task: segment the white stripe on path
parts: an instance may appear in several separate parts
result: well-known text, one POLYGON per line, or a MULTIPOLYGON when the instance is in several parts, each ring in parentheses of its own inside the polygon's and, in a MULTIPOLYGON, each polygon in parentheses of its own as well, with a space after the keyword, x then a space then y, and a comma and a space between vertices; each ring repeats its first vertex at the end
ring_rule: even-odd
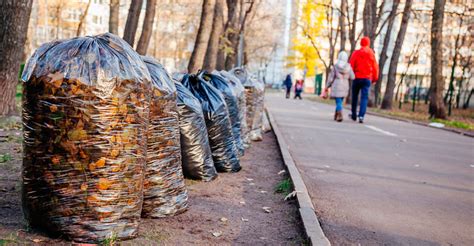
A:
POLYGON ((394 137, 397 136, 396 134, 386 131, 371 125, 364 125, 368 128, 381 133, 386 135, 394 137))

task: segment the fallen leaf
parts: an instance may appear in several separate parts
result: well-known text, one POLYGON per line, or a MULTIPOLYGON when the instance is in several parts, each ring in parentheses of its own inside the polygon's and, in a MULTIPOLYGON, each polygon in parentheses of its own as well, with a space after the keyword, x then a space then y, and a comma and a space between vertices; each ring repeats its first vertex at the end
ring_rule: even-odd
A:
POLYGON ((290 193, 286 196, 285 197, 284 199, 285 201, 290 199, 296 197, 296 196, 298 192, 296 191, 294 191, 290 193))
POLYGON ((268 207, 262 207, 263 210, 267 213, 271 213, 271 210, 270 209, 272 208, 268 207))
POLYGON ((215 237, 219 237, 223 234, 222 233, 221 231, 216 231, 218 232, 212 232, 212 235, 215 237))
POLYGON ((223 217, 219 219, 221 222, 226 222, 229 220, 227 218, 223 217))
POLYGON ((244 222, 248 222, 250 220, 243 218, 240 219, 244 222))
POLYGON ((38 243, 42 242, 44 240, 40 239, 32 239, 33 242, 38 243))
POLYGON ((253 181, 255 179, 250 178, 246 178, 247 181, 253 181))
POLYGON ((264 190, 260 190, 260 193, 265 194, 263 193, 267 193, 268 192, 264 190))
POLYGON ((286 171, 284 170, 282 170, 278 172, 278 176, 279 175, 286 173, 286 171))

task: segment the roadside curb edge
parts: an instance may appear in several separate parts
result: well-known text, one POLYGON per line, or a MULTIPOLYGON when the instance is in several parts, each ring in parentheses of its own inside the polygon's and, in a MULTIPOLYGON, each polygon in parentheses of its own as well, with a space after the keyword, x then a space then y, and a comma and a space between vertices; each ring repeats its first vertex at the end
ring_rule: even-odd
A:
POLYGON ((274 118, 270 111, 266 108, 265 108, 270 124, 276 136, 279 147, 285 164, 287 168, 294 187, 297 192, 297 199, 299 206, 299 211, 303 224, 306 235, 312 245, 323 246, 330 246, 331 244, 325 235, 322 229, 316 214, 307 189, 299 171, 297 168, 289 150, 289 147, 280 131, 274 118))

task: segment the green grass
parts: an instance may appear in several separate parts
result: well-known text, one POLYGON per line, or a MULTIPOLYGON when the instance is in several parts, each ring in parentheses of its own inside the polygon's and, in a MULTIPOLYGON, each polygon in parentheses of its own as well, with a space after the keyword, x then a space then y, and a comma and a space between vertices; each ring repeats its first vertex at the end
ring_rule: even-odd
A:
POLYGON ((16 91, 16 98, 20 100, 21 100, 23 87, 22 84, 23 83, 19 83, 17 86, 16 91))
POLYGON ((288 178, 281 181, 276 185, 275 190, 276 193, 281 193, 285 195, 285 196, 292 192, 293 186, 291 181, 290 178, 288 178))
POLYGON ((13 159, 9 153, 4 153, 6 154, 0 154, 0 163, 5 163, 12 160, 13 159))
POLYGON ((431 121, 444 124, 446 126, 451 127, 468 130, 474 130, 474 126, 470 124, 458 121, 452 120, 447 120, 435 119, 431 121))
POLYGON ((12 233, 6 237, 2 238, 0 238, 0 246, 13 245, 19 245, 18 237, 14 234, 12 233))
POLYGON ((105 246, 112 246, 116 244, 117 240, 117 234, 115 233, 111 233, 113 234, 109 237, 104 239, 100 242, 100 245, 105 246))

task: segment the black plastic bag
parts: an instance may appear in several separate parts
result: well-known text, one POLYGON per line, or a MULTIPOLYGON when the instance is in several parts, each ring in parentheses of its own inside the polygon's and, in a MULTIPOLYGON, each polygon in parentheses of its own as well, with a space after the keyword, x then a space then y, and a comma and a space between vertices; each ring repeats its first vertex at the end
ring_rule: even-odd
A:
POLYGON ((170 216, 184 212, 187 208, 188 193, 185 187, 184 179, 181 164, 181 154, 179 124, 177 104, 177 91, 174 83, 162 65, 154 59, 150 57, 141 57, 145 63, 151 76, 152 82, 150 109, 150 114, 147 138, 147 161, 144 184, 142 217, 149 217, 156 218, 170 216))
POLYGON ((238 100, 237 95, 230 83, 229 80, 221 75, 217 71, 210 74, 207 73, 203 75, 203 78, 207 80, 216 88, 223 94, 227 107, 229 113, 229 117, 231 121, 232 130, 232 134, 234 138, 235 144, 238 150, 239 156, 242 156, 244 153, 244 147, 242 142, 241 133, 241 123, 238 100))
POLYGON ((243 149, 250 147, 251 146, 245 143, 250 142, 249 135, 249 129, 247 125, 246 114, 246 102, 245 89, 242 84, 240 80, 235 76, 229 72, 224 70, 218 72, 228 80, 229 84, 234 91, 238 100, 238 106, 240 126, 240 135, 243 149))
POLYGON ((207 181, 213 180, 217 177, 217 173, 214 164, 210 147, 206 124, 203 113, 201 104, 197 98, 186 88, 179 82, 175 81, 175 85, 177 90, 177 101, 181 142, 182 166, 185 178, 197 179, 207 181))
POLYGON ((23 211, 30 225, 54 233, 61 233, 69 239, 79 242, 100 242, 108 238, 126 239, 136 236, 142 210, 144 169, 146 161, 146 138, 150 98, 150 75, 145 65, 136 52, 123 40, 111 33, 90 37, 82 37, 49 43, 40 47, 29 60, 22 77, 24 91, 23 96, 24 151, 22 177, 23 181, 22 194, 23 211))
POLYGON ((182 84, 191 91, 192 94, 200 101, 205 119, 214 163, 217 171, 222 172, 238 172, 241 168, 240 163, 238 158, 238 154, 232 134, 232 129, 227 107, 224 99, 222 93, 197 75, 185 75, 182 80, 182 84))

